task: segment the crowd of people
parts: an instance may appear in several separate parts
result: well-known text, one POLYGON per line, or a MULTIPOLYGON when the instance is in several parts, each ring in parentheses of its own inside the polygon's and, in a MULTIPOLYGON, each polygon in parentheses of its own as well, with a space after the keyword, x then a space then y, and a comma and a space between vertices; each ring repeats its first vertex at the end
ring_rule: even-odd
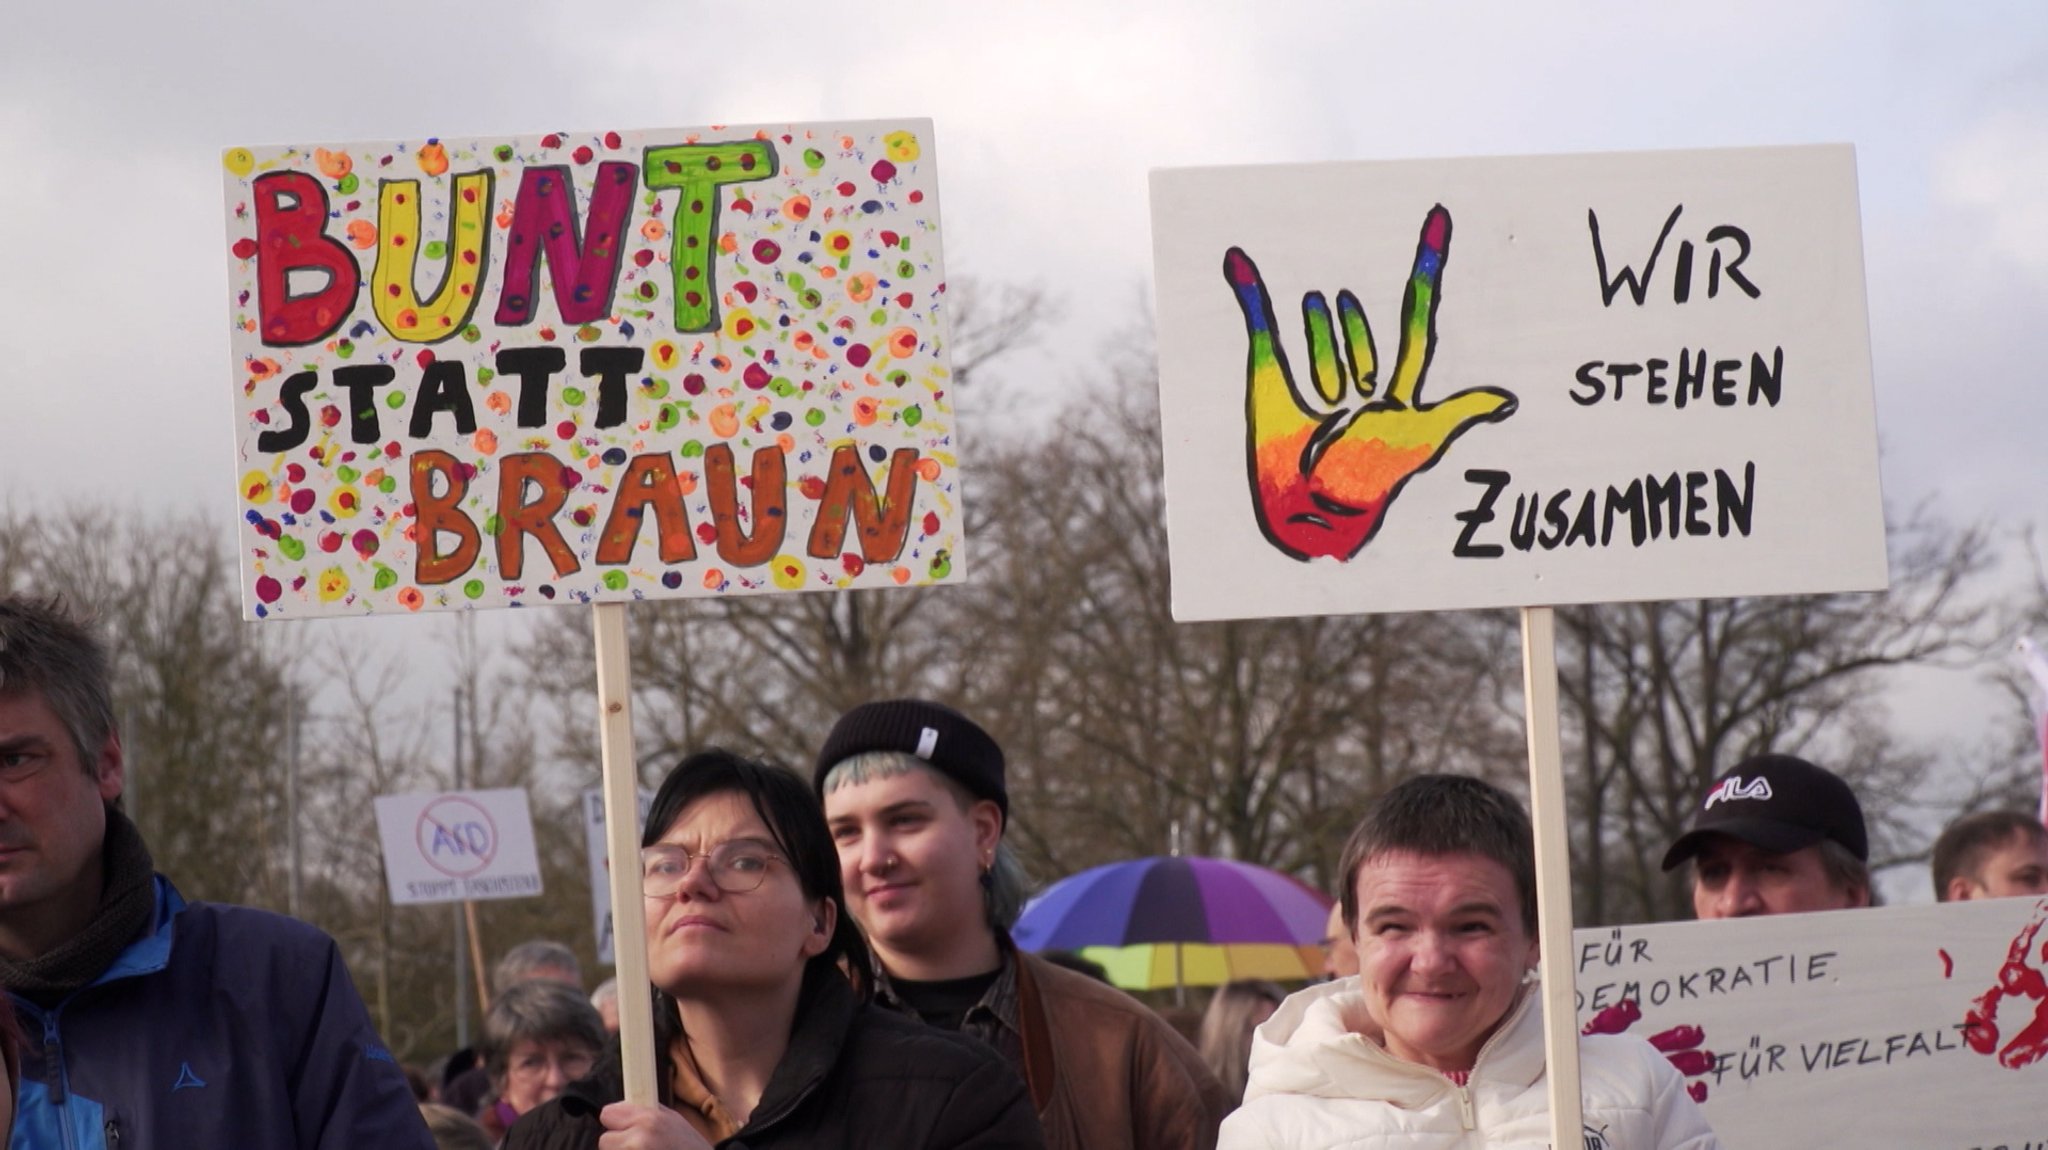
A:
MULTIPOLYGON (((849 710, 823 739, 809 778, 720 749, 691 754, 666 775, 650 808, 639 858, 656 1039, 655 1105, 628 1104, 617 1046, 617 986, 588 992, 573 950, 541 939, 510 949, 495 967, 479 1043, 421 1072, 402 1067, 380 1040, 332 939, 305 923, 256 909, 184 900, 123 811, 125 768, 103 643, 57 603, 0 598, 0 975, 14 1008, 0 1013, 0 1128, 15 1149, 217 1146, 613 1150, 736 1147, 1236 1149, 1373 1145, 1544 1146, 1550 1140, 1530 818, 1512 795, 1473 777, 1423 774, 1372 801, 1343 850, 1321 981, 1295 993, 1262 981, 1220 987, 1191 1037, 1078 963, 1020 951, 1009 934, 1028 892, 1006 837, 1011 815, 1004 750, 971 718, 933 701, 889 699, 849 710)), ((1853 909, 1874 903, 1863 808, 1840 777, 1798 757, 1766 753, 1740 762, 1708 788, 1662 862, 1686 868, 1699 919, 1853 909)), ((1673 1064, 1640 1036, 1587 1035, 1578 1047, 1586 1127, 1606 1146, 1698 1150, 1718 1143, 1673 1064)), ((1936 896, 1952 900, 2048 894, 2048 831, 2032 816, 1982 812, 1955 821, 1932 852, 1936 896)))

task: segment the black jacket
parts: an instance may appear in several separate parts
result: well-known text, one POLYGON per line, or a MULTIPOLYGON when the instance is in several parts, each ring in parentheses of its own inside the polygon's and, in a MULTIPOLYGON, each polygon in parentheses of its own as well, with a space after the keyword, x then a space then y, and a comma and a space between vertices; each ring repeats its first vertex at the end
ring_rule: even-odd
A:
MULTIPOLYGON (((837 972, 826 967, 807 976, 788 1048, 743 1130, 718 1144, 719 1150, 833 1150, 1043 1150, 1042 1133, 1021 1079, 997 1053, 969 1037, 935 1029, 861 1001, 837 972)), ((603 1131, 597 1112, 624 1096, 621 1069, 616 1059, 607 1059, 588 1077, 568 1086, 559 1098, 524 1115, 507 1134, 504 1150, 594 1150, 603 1131)), ((667 1058, 661 1054, 658 1079, 662 1102, 669 1103, 667 1058)))

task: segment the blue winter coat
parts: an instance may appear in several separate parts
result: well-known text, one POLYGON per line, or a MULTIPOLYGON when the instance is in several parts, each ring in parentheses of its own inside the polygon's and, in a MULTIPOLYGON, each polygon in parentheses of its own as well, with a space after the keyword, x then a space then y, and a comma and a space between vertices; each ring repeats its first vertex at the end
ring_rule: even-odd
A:
POLYGON ((47 1011, 16 997, 24 1041, 22 1085, 11 1150, 435 1150, 403 1073, 380 1041, 333 940, 318 929, 288 917, 231 905, 185 902, 166 878, 157 875, 155 929, 127 948, 99 978, 47 1011))

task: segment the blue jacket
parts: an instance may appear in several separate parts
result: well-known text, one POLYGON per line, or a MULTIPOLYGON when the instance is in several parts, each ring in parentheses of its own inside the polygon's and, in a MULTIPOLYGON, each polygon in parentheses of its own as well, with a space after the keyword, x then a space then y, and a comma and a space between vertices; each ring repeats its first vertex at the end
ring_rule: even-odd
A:
POLYGON ((11 1150, 435 1150, 402 1071, 381 1043, 334 942, 318 929, 290 918, 246 907, 185 902, 166 878, 157 875, 155 929, 127 948, 101 976, 48 1011, 16 997, 24 1039, 22 1084, 11 1150))

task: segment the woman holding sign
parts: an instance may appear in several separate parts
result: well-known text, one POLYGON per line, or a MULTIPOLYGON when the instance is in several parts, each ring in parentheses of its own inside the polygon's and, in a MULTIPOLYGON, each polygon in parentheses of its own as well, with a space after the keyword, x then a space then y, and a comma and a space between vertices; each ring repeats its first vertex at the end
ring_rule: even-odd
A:
POLYGON ((1043 1147, 1040 1130, 1021 1082, 997 1054, 971 1039, 922 1026, 868 1004, 868 951, 844 909, 837 857, 816 795, 792 773, 716 750, 687 757, 665 780, 650 808, 642 851, 650 977, 655 986, 658 1107, 626 1105, 619 1064, 614 1058, 514 1127, 505 1145, 513 1150, 594 1150, 602 1136, 607 1150, 811 1147, 1002 1150, 1043 1147))
MULTIPOLYGON (((1291 996, 1254 1035, 1245 1105, 1223 1123, 1218 1150, 1390 1146, 1542 1148, 1550 1144, 1542 1010, 1534 985, 1538 961, 1533 840, 1528 816, 1512 797, 1476 779, 1434 774, 1410 779, 1383 796, 1354 831, 1343 855, 1342 911, 1360 956, 1360 976, 1314 987, 1291 996)), ((1585 1147, 1589 1150, 1709 1150, 1719 1145, 1673 1066, 1641 1037, 1596 1035, 1580 1042, 1585 1147)))

